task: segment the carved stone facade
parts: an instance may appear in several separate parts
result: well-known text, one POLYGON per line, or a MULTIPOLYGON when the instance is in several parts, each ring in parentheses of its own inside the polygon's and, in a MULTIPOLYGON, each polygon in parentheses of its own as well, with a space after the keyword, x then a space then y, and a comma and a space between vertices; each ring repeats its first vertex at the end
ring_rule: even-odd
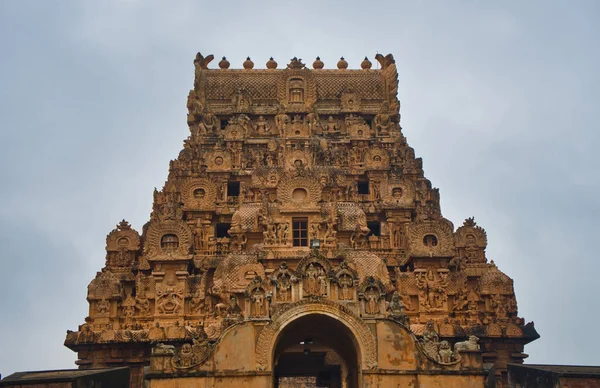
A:
POLYGON ((195 82, 188 100, 190 134, 177 158, 171 162, 167 180, 162 190, 155 190, 153 210, 140 235, 124 220, 107 237, 106 264, 88 287, 89 315, 76 332, 68 332, 65 345, 78 352, 81 368, 127 365, 133 368, 131 387, 143 387, 143 367, 149 365, 148 384, 152 387, 167 387, 174 378, 222 387, 275 386, 289 359, 305 354, 322 355, 323 367, 345 387, 388 386, 404 385, 482 387, 487 373, 482 363, 492 363, 500 385, 506 384, 507 363, 522 363, 524 345, 539 337, 532 325, 519 318, 512 280, 486 259, 487 233, 470 217, 457 229, 441 214, 439 192, 424 176, 421 162, 403 136, 400 124, 397 71, 393 57, 377 55, 378 70, 366 58, 359 70, 350 70, 342 58, 336 70, 326 70, 318 59, 310 70, 296 57, 282 70, 272 58, 264 70, 257 70, 249 58, 242 69, 231 69, 224 58, 217 69, 207 69, 212 56, 195 58, 195 82))

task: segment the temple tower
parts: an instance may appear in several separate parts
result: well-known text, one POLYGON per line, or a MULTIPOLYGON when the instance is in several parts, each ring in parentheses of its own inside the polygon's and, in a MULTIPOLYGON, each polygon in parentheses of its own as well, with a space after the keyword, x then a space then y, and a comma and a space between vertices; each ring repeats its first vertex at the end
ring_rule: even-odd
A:
POLYGON ((470 218, 457 228, 441 214, 439 192, 424 176, 422 162, 407 143, 400 126, 397 71, 393 55, 377 55, 376 70, 367 58, 353 71, 342 57, 334 69, 326 69, 318 57, 310 69, 297 57, 281 70, 272 58, 259 70, 249 57, 240 69, 232 69, 224 57, 215 70, 207 67, 214 57, 198 54, 194 60, 195 80, 187 101, 190 134, 177 158, 171 161, 167 180, 161 190, 155 190, 153 210, 140 235, 124 220, 107 236, 105 265, 88 287, 89 315, 76 332, 68 332, 65 345, 78 352, 80 368, 127 365, 132 368, 131 386, 170 387, 174 379, 184 379, 189 386, 256 387, 328 386, 345 388, 407 386, 481 387, 493 376, 500 387, 506 384, 507 363, 522 363, 524 345, 539 337, 534 328, 518 316, 512 280, 486 258, 487 233, 470 218))

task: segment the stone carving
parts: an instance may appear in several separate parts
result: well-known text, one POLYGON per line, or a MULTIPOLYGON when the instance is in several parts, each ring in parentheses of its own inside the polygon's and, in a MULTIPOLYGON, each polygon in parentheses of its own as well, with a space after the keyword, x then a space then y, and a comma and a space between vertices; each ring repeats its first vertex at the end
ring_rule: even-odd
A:
POLYGON ((409 327, 409 318, 404 312, 403 304, 399 295, 396 290, 393 294, 390 302, 387 309, 389 318, 390 318, 400 323, 405 326, 409 327))
POLYGON ((382 302, 385 295, 385 287, 381 281, 374 278, 375 277, 370 276, 358 287, 358 297, 363 303, 363 310, 366 315, 377 315, 383 312, 382 309, 382 302))
POLYGON ((266 292, 266 285, 261 278, 257 276, 253 280, 248 286, 245 293, 249 307, 248 311, 246 315, 251 318, 263 318, 268 316, 269 306, 269 302, 272 296, 266 292))
MULTIPOLYGON (((535 329, 524 326, 518 315, 512 280, 486 259, 487 237, 471 217, 454 232, 453 224, 442 217, 439 192, 424 175, 422 163, 404 137, 400 125, 397 70, 393 56, 378 55, 379 68, 373 70, 369 61, 363 61, 362 69, 350 69, 344 60, 341 69, 325 69, 319 60, 311 71, 297 57, 284 69, 276 69, 275 60, 268 60, 267 69, 254 69, 252 61, 246 60, 244 69, 231 69, 224 59, 216 70, 207 68, 212 57, 199 55, 195 62, 195 82, 187 100, 189 133, 177 158, 170 162, 168 178, 161 190, 155 190, 152 214, 141 236, 124 220, 106 237, 106 266, 88 286, 89 317, 77 332, 68 333, 66 345, 80 352, 81 365, 106 365, 118 359, 131 366, 149 364, 166 374, 199 376, 206 369, 217 376, 231 366, 233 358, 218 356, 208 364, 217 340, 240 329, 240 350, 255 347, 258 370, 272 371, 277 338, 294 319, 321 314, 339 321, 353 336, 360 364, 344 368, 375 369, 378 354, 394 354, 382 337, 410 330, 408 344, 423 353, 415 370, 402 363, 407 373, 434 374, 446 367, 458 376, 480 367, 480 354, 464 354, 464 367, 458 367, 460 345, 451 345, 473 333, 485 333, 485 351, 496 355, 494 368, 504 375, 506 362, 521 362, 523 345, 535 337, 535 329), (136 343, 136 353, 127 344, 136 343), (437 324, 424 325, 430 318, 437 324)), ((330 361, 333 353, 326 349, 330 361)))
POLYGON ((151 221, 145 235, 144 254, 148 260, 164 259, 169 261, 169 258, 188 258, 192 244, 193 238, 191 230, 185 222, 181 220, 167 220, 162 222, 158 221, 151 221))
POLYGON ((472 335, 470 335, 467 341, 459 342, 456 343, 454 347, 454 353, 458 353, 462 351, 476 351, 480 350, 479 339, 478 337, 472 335))
POLYGON ((468 263, 483 263, 487 262, 485 255, 485 249, 487 246, 487 236, 485 230, 479 226, 477 226, 473 218, 468 218, 461 227, 458 228, 455 234, 455 243, 462 258, 463 256, 468 263))
POLYGON ((437 256, 454 257, 454 246, 453 229, 452 225, 448 220, 443 221, 431 221, 412 224, 409 227, 409 236, 410 242, 409 247, 411 256, 437 256))

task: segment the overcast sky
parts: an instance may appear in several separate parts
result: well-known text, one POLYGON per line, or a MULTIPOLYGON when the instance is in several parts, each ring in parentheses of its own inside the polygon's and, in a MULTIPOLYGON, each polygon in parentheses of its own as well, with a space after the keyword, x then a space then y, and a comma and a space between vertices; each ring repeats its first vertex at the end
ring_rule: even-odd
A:
POLYGON ((356 69, 365 55, 394 53, 398 67, 403 131, 417 155, 423 157, 426 176, 440 189, 443 214, 458 226, 471 215, 488 231, 488 257, 514 280, 520 316, 534 322, 542 338, 525 347, 529 363, 600 364, 598 325, 600 310, 600 258, 595 244, 600 240, 599 118, 600 98, 600 2, 591 1, 350 1, 338 2, 316 1, 241 2, 233 1, 55 1, 1 0, 0 5, 0 323, 0 372, 5 376, 16 371, 74 367, 75 354, 62 346, 66 329, 76 330, 87 314, 86 287, 104 263, 105 235, 124 217, 139 231, 150 215, 153 187, 161 187, 167 175, 169 160, 176 157, 187 134, 185 99, 193 84, 193 59, 196 52, 227 57, 236 69, 249 55, 260 69, 271 55, 284 67, 294 55, 310 64, 318 54, 330 69, 342 55, 356 69))

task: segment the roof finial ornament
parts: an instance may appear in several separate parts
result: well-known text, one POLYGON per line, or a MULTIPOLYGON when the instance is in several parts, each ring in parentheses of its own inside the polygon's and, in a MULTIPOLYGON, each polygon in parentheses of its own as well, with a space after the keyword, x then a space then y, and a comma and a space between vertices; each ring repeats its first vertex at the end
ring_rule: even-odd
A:
POLYGON ((371 69, 372 65, 372 64, 369 60, 367 56, 365 56, 365 57, 361 64, 361 68, 364 70, 368 70, 371 69))
POLYGON ((379 54, 376 54, 375 58, 380 64, 382 68, 382 70, 385 69, 396 62, 392 54, 388 54, 384 57, 383 55, 378 53, 379 54))
POLYGON ((214 55, 209 55, 205 57, 199 52, 198 52, 194 60, 194 64, 202 69, 208 69, 208 64, 214 59, 214 55))
POLYGON ((244 69, 248 70, 253 69, 254 65, 254 62, 249 58, 251 57, 247 57, 247 58, 243 63, 243 65, 244 69))
POLYGON ((304 69, 306 65, 303 63, 301 58, 293 57, 290 62, 287 66, 288 69, 304 69))
POLYGON ((278 65, 278 63, 272 58, 274 57, 270 57, 266 64, 267 69, 276 69, 278 65))
POLYGON ((319 56, 317 56, 315 61, 314 61, 312 65, 314 70, 319 70, 324 68, 324 64, 321 60, 319 56))
POLYGON ((348 62, 343 58, 345 57, 341 57, 337 64, 338 69, 347 69, 348 67, 348 62))
POLYGON ((230 66, 230 62, 227 60, 225 56, 223 56, 221 61, 220 61, 218 65, 219 65, 220 69, 228 69, 230 66))

